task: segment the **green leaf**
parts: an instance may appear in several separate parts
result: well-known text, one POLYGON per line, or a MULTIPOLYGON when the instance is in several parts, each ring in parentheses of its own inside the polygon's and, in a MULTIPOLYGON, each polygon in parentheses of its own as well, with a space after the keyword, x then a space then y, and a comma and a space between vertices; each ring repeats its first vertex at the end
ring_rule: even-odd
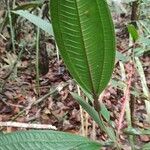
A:
POLYGON ((108 134, 111 139, 114 143, 117 143, 117 139, 115 134, 115 130, 111 127, 106 127, 107 134, 108 134))
POLYGON ((109 122, 110 120, 110 112, 109 112, 104 104, 101 104, 101 112, 102 116, 106 119, 105 120, 109 122))
POLYGON ((128 28, 128 32, 129 32, 132 38, 132 39, 134 42, 137 41, 138 37, 139 38, 138 32, 134 25, 130 24, 126 27, 128 28))
MULTIPOLYGON (((23 10, 33 9, 32 10, 32 11, 43 4, 43 2, 41 1, 35 1, 31 2, 28 2, 18 6, 13 9, 12 11, 23 10)), ((11 15, 12 19, 12 22, 15 27, 16 23, 18 16, 16 16, 16 15, 12 13, 11 15)), ((9 21, 8 14, 4 20, 2 25, 4 26, 3 29, 9 22, 9 21)))
POLYGON ((52 27, 50 23, 44 20, 39 17, 32 14, 25 10, 16 10, 18 11, 13 11, 11 12, 19 15, 20 15, 20 16, 25 18, 35 25, 51 35, 53 35, 53 32, 52 27))
POLYGON ((58 47, 65 63, 69 70, 71 74, 79 84, 83 88, 91 94, 95 96, 98 96, 106 86, 110 79, 113 70, 115 57, 115 43, 114 28, 108 6, 105 0, 51 0, 50 5, 52 24, 54 31, 54 33, 58 47))
POLYGON ((89 100, 92 102, 93 102, 93 96, 85 90, 82 88, 81 88, 83 92, 88 99, 89 100))
POLYGON ((103 126, 102 122, 101 122, 98 114, 95 109, 86 102, 83 98, 78 95, 79 94, 73 93, 71 91, 71 94, 73 97, 83 108, 92 118, 102 129, 104 129, 103 126))
POLYGON ((109 136, 113 142, 116 142, 116 137, 114 132, 112 128, 108 127, 105 126, 102 120, 100 120, 99 116, 95 109, 91 106, 85 101, 84 100, 83 98, 78 95, 79 94, 73 93, 71 91, 71 94, 73 97, 83 108, 92 118, 100 127, 101 129, 107 133, 108 133, 109 136))
POLYGON ((118 61, 122 61, 124 63, 130 60, 130 57, 126 56, 122 53, 118 51, 116 51, 116 57, 118 61))
POLYGON ((4 135, 3 134, 3 132, 0 132, 0 136, 4 135))
POLYGON ((124 130, 125 133, 131 135, 150 135, 150 130, 146 129, 148 130, 143 130, 136 128, 128 128, 124 130))
POLYGON ((142 150, 149 150, 150 148, 150 142, 146 144, 142 147, 142 150))
POLYGON ((29 131, 19 132, 17 132, 9 134, 3 135, 5 136, 0 136, 0 150, 42 150, 99 150, 102 145, 101 144, 90 140, 84 137, 67 133, 55 131, 33 130, 29 131))

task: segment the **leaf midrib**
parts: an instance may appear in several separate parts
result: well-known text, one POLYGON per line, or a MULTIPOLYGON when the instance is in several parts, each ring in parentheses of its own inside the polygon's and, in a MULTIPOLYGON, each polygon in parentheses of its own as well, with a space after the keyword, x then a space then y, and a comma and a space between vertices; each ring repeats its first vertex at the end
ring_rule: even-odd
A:
POLYGON ((87 52, 85 46, 84 37, 83 39, 84 35, 83 37, 82 27, 79 15, 78 3, 77 0, 75 0, 75 4, 77 12, 77 17, 79 24, 80 31, 81 35, 81 38, 82 42, 85 55, 86 63, 87 61, 88 72, 90 80, 90 82, 92 90, 92 94, 95 96, 96 96, 95 89, 94 90, 94 85, 93 81, 90 67, 88 59, 87 52))
MULTIPOLYGON (((82 83, 82 84, 87 90, 88 92, 89 89, 84 83, 81 79, 79 75, 78 76, 78 72, 75 71, 75 70, 74 68, 74 72, 78 77, 79 81, 80 79, 80 83, 82 83)), ((62 39, 64 38, 63 37, 61 27, 60 22, 58 22, 60 30, 60 35, 62 39)), ((60 2, 58 0, 58 11, 57 9, 58 13, 58 17, 60 17, 59 8, 60 6, 60 2)), ((64 47, 65 49, 65 45, 63 40, 63 48, 64 47)), ((71 62, 69 58, 68 54, 67 54, 69 62, 70 62, 71 62)), ((57 19, 60 20, 60 19, 61 18, 57 19)), ((72 63, 70 63, 70 64, 71 64, 72 63)), ((73 66, 72 67, 73 69, 73 66)))
MULTIPOLYGON (((103 51, 103 55, 102 59, 103 57, 102 69, 101 67, 102 71, 100 75, 99 81, 98 92, 99 92, 101 86, 101 82, 103 81, 101 81, 103 74, 104 67, 105 55, 105 50, 101 50, 103 51)), ((100 20, 102 25, 102 30, 101 28, 102 31, 103 36, 104 34, 103 23, 100 13, 101 15, 100 8, 100 7, 97 0, 96 1, 96 3, 98 8, 100 20)), ((105 41, 103 37, 103 43, 102 41, 103 45, 103 48, 105 48, 105 41)))

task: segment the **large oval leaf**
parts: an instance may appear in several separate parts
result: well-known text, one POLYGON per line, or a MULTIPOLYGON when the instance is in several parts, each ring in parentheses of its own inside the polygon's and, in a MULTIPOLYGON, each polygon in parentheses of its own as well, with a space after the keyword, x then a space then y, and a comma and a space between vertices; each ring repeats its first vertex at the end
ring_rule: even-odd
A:
POLYGON ((17 132, 0 136, 0 150, 99 150, 101 146, 101 144, 96 142, 91 141, 88 139, 84 137, 71 134, 67 133, 60 132, 56 131, 40 131, 30 130, 32 131, 21 132, 17 132))
POLYGON ((51 0, 50 6, 53 29, 57 43, 64 61, 68 68, 71 74, 80 85, 80 86, 93 95, 98 96, 103 89, 104 89, 108 82, 111 76, 114 64, 115 54, 115 42, 114 29, 111 16, 109 11, 108 6, 105 0, 51 0))

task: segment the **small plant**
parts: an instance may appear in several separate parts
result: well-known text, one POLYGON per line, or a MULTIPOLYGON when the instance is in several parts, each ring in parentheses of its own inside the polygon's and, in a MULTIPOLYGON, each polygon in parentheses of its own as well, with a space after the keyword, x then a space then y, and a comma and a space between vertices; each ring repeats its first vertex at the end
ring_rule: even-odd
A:
POLYGON ((105 113, 102 111, 101 106, 98 99, 100 94, 104 89, 107 85, 110 79, 113 70, 115 57, 115 41, 114 28, 108 6, 105 0, 60 0, 50 0, 50 10, 53 28, 56 41, 62 57, 69 71, 73 77, 86 94, 91 96, 92 100, 93 106, 92 106, 87 102, 75 93, 71 93, 74 98, 93 119, 99 126, 102 131, 106 132, 110 139, 110 143, 96 142, 80 136, 54 131, 30 131, 13 133, 0 136, 0 149, 3 150, 29 149, 60 150, 99 150, 103 146, 111 144, 119 150, 119 145, 118 145, 115 132, 112 126, 107 122, 108 118, 107 119, 108 113, 106 108, 105 113))

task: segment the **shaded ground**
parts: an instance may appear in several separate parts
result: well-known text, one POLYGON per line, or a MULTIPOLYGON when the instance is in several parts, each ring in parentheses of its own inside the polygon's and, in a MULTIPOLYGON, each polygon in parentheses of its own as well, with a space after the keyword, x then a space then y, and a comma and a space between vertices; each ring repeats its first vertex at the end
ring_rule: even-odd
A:
MULTIPOLYGON (((58 61, 55 47, 53 39, 47 35, 42 41, 46 46, 48 52, 49 58, 48 73, 45 75, 41 75, 39 80, 40 82, 40 86, 39 88, 40 92, 39 96, 37 93, 37 89, 35 67, 35 47, 33 38, 36 33, 32 32, 33 26, 30 24, 26 24, 19 33, 19 40, 23 40, 26 44, 22 55, 14 72, 8 78, 7 74, 8 75, 12 67, 12 62, 8 62, 7 60, 13 59, 12 61, 16 60, 16 55, 12 54, 10 42, 11 41, 7 30, 5 29, 2 34, 7 38, 6 40, 0 37, 0 85, 4 85, 0 91, 0 121, 15 121, 22 122, 31 123, 51 124, 55 126, 60 130, 69 132, 77 134, 80 133, 81 128, 80 115, 80 110, 79 106, 73 99, 69 93, 71 91, 77 91, 76 85, 71 78, 62 61, 63 60, 58 61), (53 94, 42 100, 37 105, 33 105, 34 101, 38 101, 37 100, 58 87, 62 90, 56 90, 53 94)), ((103 101, 106 105, 108 109, 111 113, 111 120, 117 123, 120 114, 122 103, 123 91, 118 88, 114 88, 111 83, 106 90, 103 97, 103 101)), ((128 43, 129 43, 127 30, 125 25, 129 18, 127 17, 120 18, 116 17, 115 19, 117 40, 117 45, 118 51, 126 54, 128 50, 128 43)), ((146 114, 143 98, 142 96, 140 97, 136 97, 135 113, 135 127, 146 128, 144 129, 150 128, 150 124, 147 123, 145 119, 147 115, 146 114)), ((150 54, 145 54, 141 59, 143 64, 148 86, 150 89, 150 64, 149 66, 150 59, 150 54)), ((136 83, 135 85, 139 93, 143 93, 141 86, 139 75, 136 73, 132 81, 136 83)), ((113 78, 117 78, 121 79, 121 74, 118 61, 114 70, 113 78)), ((150 137, 146 136, 140 136, 136 138, 140 143, 144 142, 150 142, 150 137)), ((92 128, 93 124, 91 119, 89 117, 88 122, 88 136, 92 137, 92 128)), ((107 135, 101 134, 100 129, 96 129, 96 135, 97 139, 105 140, 107 135)), ((21 129, 8 127, 1 129, 4 131, 12 132, 11 131, 19 130, 21 129)), ((127 137, 123 135, 119 138, 128 146, 127 137)), ((123 127, 128 126, 124 120, 123 127)), ((39 58, 43 60, 45 57, 44 53, 42 58, 39 58)), ((19 47, 17 50, 17 56, 19 53, 19 47)), ((126 69, 128 69, 128 62, 126 65, 126 69)), ((40 48, 43 50, 43 47, 40 48)))

